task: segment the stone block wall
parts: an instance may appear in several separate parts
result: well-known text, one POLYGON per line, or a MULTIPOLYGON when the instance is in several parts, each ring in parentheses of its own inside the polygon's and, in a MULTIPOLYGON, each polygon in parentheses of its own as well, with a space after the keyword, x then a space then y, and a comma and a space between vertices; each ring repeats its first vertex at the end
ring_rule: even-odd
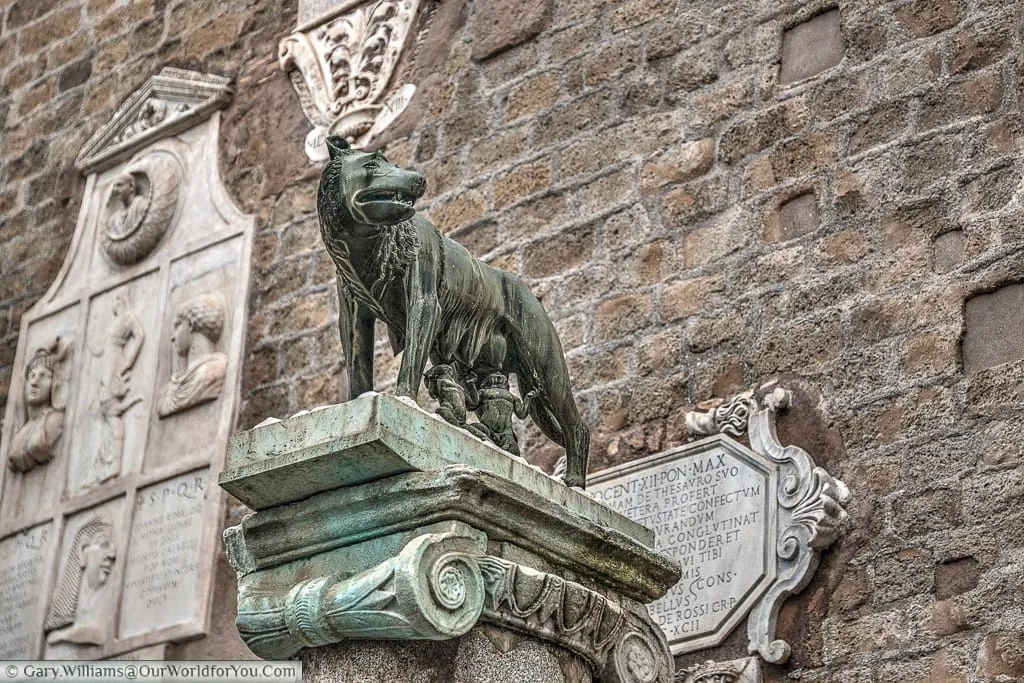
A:
MULTIPOLYGON (((1021 0, 527 0, 442 0, 425 54, 442 56, 420 72, 418 95, 383 144, 391 159, 425 172, 429 185, 423 208, 440 227, 487 261, 521 275, 534 286, 562 335, 579 402, 593 430, 593 469, 663 450, 684 439, 682 415, 689 404, 779 376, 803 388, 814 420, 792 422, 785 432, 852 488, 850 533, 828 552, 816 579, 781 615, 780 635, 795 643, 791 669, 769 669, 769 681, 997 681, 1024 677, 1024 481, 1019 434, 1024 380, 1024 258, 1021 104, 1024 76, 1021 0)), ((164 64, 235 76, 238 96, 224 114, 221 166, 236 201, 259 218, 241 426, 338 398, 344 390, 331 262, 321 250, 314 209, 317 174, 301 153, 306 126, 290 83, 276 65, 276 42, 294 27, 294 2, 81 0, 48 4, 22 0, 5 4, 0 42, 0 224, 0 401, 7 393, 19 317, 54 279, 72 232, 83 184, 70 165, 82 143, 126 95, 164 64)), ((548 467, 559 454, 529 430, 524 441, 528 457, 548 467)), ((719 649, 684 661, 742 655, 740 633, 719 649)), ((382 345, 378 385, 386 387, 397 365, 382 345)))

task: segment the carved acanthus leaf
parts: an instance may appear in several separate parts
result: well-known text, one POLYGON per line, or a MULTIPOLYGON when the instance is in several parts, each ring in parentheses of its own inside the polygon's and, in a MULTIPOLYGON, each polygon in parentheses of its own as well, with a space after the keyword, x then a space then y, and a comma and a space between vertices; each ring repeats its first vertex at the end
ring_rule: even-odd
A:
POLYGON ((421 0, 382 0, 358 6, 321 24, 286 36, 279 44, 279 62, 282 69, 290 73, 305 115, 314 126, 313 141, 307 139, 307 153, 316 161, 327 157, 322 138, 329 134, 346 136, 357 146, 362 146, 379 133, 406 107, 416 86, 391 84, 399 58, 409 43, 421 0))

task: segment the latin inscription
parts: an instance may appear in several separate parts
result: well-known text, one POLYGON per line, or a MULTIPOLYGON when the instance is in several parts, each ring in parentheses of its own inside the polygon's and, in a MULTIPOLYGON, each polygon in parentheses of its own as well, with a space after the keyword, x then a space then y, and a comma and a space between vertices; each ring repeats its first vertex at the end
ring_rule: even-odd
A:
POLYGON ((0 660, 34 659, 34 641, 39 627, 41 593, 40 578, 51 535, 50 524, 45 524, 19 533, 0 542, 0 660))
POLYGON ((137 497, 131 532, 120 623, 120 636, 124 638, 192 620, 198 607, 196 603, 208 469, 178 477, 141 490, 137 497))
POLYGON ((628 474, 597 481, 587 490, 597 499, 655 532, 656 549, 678 561, 682 569, 682 579, 663 597, 649 606, 652 617, 665 632, 670 644, 699 639, 714 635, 743 605, 764 576, 768 546, 768 478, 765 472, 728 450, 718 448, 691 454, 684 452, 628 474))

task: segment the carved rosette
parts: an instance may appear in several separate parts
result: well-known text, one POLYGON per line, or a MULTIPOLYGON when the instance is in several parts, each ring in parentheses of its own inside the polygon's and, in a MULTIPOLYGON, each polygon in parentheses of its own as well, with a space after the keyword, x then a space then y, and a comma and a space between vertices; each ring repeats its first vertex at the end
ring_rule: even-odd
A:
MULTIPOLYGON (((320 577, 300 582, 286 592, 269 592, 264 588, 247 590, 251 575, 241 576, 237 625, 242 638, 253 652, 266 659, 292 658, 300 649, 337 643, 345 639, 441 640, 461 636, 481 621, 557 644, 579 655, 599 672, 597 680, 612 683, 669 683, 672 679, 672 659, 662 632, 652 624, 645 608, 631 603, 621 603, 580 584, 499 558, 482 554, 470 540, 453 534, 423 534, 410 541, 398 555, 350 578, 320 577)), ((232 561, 241 572, 250 569, 240 565, 231 529, 225 535, 232 561)))
POLYGON ((791 393, 777 386, 759 401, 755 399, 753 391, 744 393, 706 412, 696 411, 685 414, 685 420, 690 433, 702 435, 721 433, 738 436, 747 431, 752 449, 777 464, 780 482, 777 497, 779 505, 778 536, 776 543, 777 578, 753 607, 748 618, 749 652, 760 654, 766 661, 777 664, 786 662, 791 654, 791 645, 775 636, 778 615, 785 600, 803 589, 811 580, 819 562, 821 551, 831 545, 841 532, 848 516, 843 506, 851 495, 845 484, 817 466, 807 451, 795 446, 783 446, 778 439, 775 423, 776 414, 791 404, 791 393), (749 416, 744 425, 738 415, 749 416))
POLYGON ((311 160, 321 161, 327 158, 325 139, 329 135, 342 135, 358 146, 363 146, 382 131, 404 110, 415 91, 414 84, 392 84, 397 64, 412 35, 421 0, 381 0, 364 3, 323 23, 288 35, 279 43, 279 62, 282 69, 289 73, 306 117, 315 126, 306 139, 306 151, 311 160))

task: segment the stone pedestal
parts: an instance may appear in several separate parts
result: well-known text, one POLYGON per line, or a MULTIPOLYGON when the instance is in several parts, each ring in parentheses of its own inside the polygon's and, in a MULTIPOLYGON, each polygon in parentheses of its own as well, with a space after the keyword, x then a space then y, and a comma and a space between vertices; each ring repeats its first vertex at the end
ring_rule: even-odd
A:
POLYGON ((309 681, 492 681, 670 683, 675 672, 664 636, 651 620, 646 607, 679 579, 678 565, 653 551, 653 533, 525 463, 404 401, 384 395, 369 395, 234 435, 220 485, 257 511, 224 533, 230 560, 238 575, 238 630, 251 651, 266 659, 301 656, 309 681))

